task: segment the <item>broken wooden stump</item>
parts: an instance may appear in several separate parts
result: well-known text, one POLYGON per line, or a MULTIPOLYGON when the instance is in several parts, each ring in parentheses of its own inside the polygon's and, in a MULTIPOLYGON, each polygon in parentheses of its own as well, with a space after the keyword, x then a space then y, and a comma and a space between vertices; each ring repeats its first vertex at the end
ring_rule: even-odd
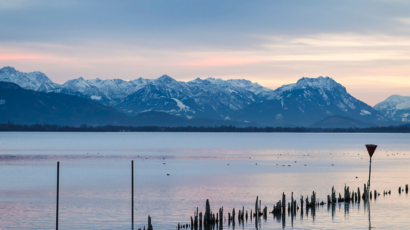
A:
POLYGON ((148 225, 147 230, 153 230, 153 228, 151 222, 151 218, 148 214, 148 225))

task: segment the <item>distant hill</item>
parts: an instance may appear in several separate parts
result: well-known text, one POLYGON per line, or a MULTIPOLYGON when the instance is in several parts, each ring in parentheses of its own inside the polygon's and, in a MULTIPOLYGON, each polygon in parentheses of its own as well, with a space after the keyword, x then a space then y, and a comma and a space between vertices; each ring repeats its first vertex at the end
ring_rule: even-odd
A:
POLYGON ((196 126, 235 125, 239 126, 244 125, 239 123, 218 120, 206 119, 196 119, 188 120, 167 113, 151 111, 152 112, 141 113, 136 116, 129 116, 118 111, 111 107, 83 98, 75 96, 57 93, 46 93, 23 89, 16 84, 7 82, 0 82, 0 123, 8 123, 9 121, 18 124, 51 124, 75 126, 79 126, 85 124, 92 126, 113 125, 152 126, 196 126))
POLYGON ((330 116, 311 125, 312 128, 364 128, 375 127, 379 126, 373 123, 365 122, 352 119, 352 118, 340 116, 330 116))

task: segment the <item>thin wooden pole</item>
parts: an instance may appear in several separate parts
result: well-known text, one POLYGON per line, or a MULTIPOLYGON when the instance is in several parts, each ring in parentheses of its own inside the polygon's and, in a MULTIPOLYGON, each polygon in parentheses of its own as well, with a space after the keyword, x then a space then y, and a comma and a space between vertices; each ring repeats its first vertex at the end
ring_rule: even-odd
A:
POLYGON ((132 201, 131 208, 132 210, 131 209, 132 213, 132 228, 130 229, 134 230, 134 168, 133 159, 131 163, 132 169, 132 201))
POLYGON ((59 162, 57 162, 57 186, 56 201, 56 230, 58 230, 58 222, 59 206, 59 162))

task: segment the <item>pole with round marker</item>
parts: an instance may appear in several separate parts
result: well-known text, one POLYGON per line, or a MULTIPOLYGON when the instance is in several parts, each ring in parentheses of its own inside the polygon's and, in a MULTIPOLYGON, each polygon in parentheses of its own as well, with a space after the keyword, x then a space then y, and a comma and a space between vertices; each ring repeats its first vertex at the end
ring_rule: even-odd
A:
POLYGON ((367 192, 367 197, 369 197, 370 189, 371 173, 371 167, 372 157, 377 147, 377 145, 371 144, 366 144, 366 146, 368 153, 370 157, 369 170, 369 176, 367 192))

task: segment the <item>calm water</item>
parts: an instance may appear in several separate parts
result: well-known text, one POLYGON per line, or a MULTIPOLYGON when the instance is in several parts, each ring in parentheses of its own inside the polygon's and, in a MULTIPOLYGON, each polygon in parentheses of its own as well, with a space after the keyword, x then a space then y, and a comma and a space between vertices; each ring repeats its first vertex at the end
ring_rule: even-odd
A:
MULTIPOLYGON (((0 133, 0 229, 55 229, 56 162, 60 160, 60 229, 130 229, 131 201, 131 159, 135 162, 135 229, 146 226, 147 216, 151 215, 154 229, 174 229, 178 222, 188 223, 197 206, 203 212, 206 199, 210 199, 211 209, 215 212, 223 205, 225 215, 234 208, 254 209, 254 203, 257 195, 270 211, 284 191, 289 199, 292 191, 298 200, 302 194, 306 197, 316 190, 318 199, 325 201, 333 186, 341 194, 345 184, 355 191, 359 186, 362 192, 368 177, 368 157, 364 144, 379 144, 372 163, 372 188, 379 191, 392 190, 392 195, 379 197, 371 202, 371 226, 380 229, 407 229, 410 224, 409 212, 410 200, 406 193, 398 194, 398 187, 410 183, 410 134, 290 134, 226 133, 0 133)), ((348 206, 336 204, 334 217, 326 205, 317 209, 315 217, 297 214, 293 221, 286 214, 285 229, 369 229, 368 209, 362 203, 348 206)), ((268 215, 267 220, 262 220, 261 229, 282 229, 283 223, 268 215)), ((243 225, 236 224, 236 229, 255 229, 255 223, 249 221, 243 225)), ((226 221, 224 229, 232 229, 226 221)))

